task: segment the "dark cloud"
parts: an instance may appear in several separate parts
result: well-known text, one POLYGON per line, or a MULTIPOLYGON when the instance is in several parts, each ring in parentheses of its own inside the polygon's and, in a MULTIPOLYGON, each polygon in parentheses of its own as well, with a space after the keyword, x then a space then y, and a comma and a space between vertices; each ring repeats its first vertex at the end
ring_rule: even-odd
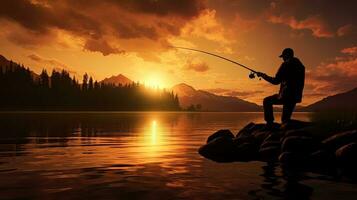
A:
POLYGON ((169 0, 171 1, 165 0, 143 0, 139 1, 127 0, 122 0, 120 1, 114 1, 125 8, 135 12, 139 11, 144 13, 153 14, 160 16, 169 16, 174 15, 186 18, 190 18, 198 15, 201 10, 205 8, 203 1, 181 0, 169 0))
POLYGON ((40 56, 36 54, 31 54, 27 56, 29 57, 27 58, 30 58, 32 60, 42 64, 48 65, 52 65, 54 67, 66 69, 68 68, 67 66, 59 61, 52 59, 45 58, 40 56))
POLYGON ((102 53, 105 57, 106 56, 110 54, 123 54, 126 52, 123 50, 118 49, 120 48, 113 47, 104 40, 99 40, 89 39, 85 42, 84 49, 86 50, 93 51, 93 52, 97 51, 102 53))
POLYGON ((188 60, 185 66, 184 67, 185 70, 192 70, 198 72, 205 72, 209 70, 209 68, 208 64, 202 61, 196 61, 188 60))
POLYGON ((348 25, 341 26, 337 31, 337 35, 339 36, 343 36, 348 35, 352 33, 353 29, 354 28, 352 24, 346 24, 348 25))
MULTIPOLYGON (((174 0, 170 1, 164 0, 143 0, 139 1, 127 0, 121 0, 117 1, 111 0, 41 0, 34 1, 24 0, 12 0, 10 1, 0 1, 0 19, 4 19, 17 24, 24 28, 23 35, 29 32, 38 39, 24 36, 20 33, 14 34, 10 33, 7 37, 12 37, 12 41, 21 41, 22 44, 42 45, 40 38, 52 35, 53 40, 61 38, 56 37, 55 31, 59 30, 80 38, 84 41, 83 46, 86 50, 102 52, 105 55, 121 53, 125 50, 131 51, 134 45, 127 44, 132 40, 145 40, 147 42, 163 44, 171 36, 180 34, 180 29, 193 18, 206 8, 203 0, 174 0), (115 46, 126 46, 121 48, 115 47, 110 43, 115 43, 115 46)), ((145 46, 155 46, 150 43, 145 46)))
POLYGON ((269 19, 270 22, 275 23, 279 23, 287 25, 291 28, 294 29, 298 30, 302 30, 306 29, 311 30, 313 36, 321 38, 329 38, 334 37, 335 33, 330 30, 329 29, 325 22, 318 16, 312 16, 300 21, 297 20, 293 17, 283 16, 271 16, 269 19))
POLYGON ((65 70, 69 72, 69 73, 73 75, 77 75, 77 72, 72 70, 65 64, 55 59, 46 58, 34 53, 27 56, 27 57, 36 62, 51 68, 58 71, 65 70))
POLYGON ((350 33, 353 25, 357 16, 355 9, 357 6, 357 2, 352 0, 343 2, 337 1, 306 0, 275 0, 272 5, 269 12, 269 18, 276 17, 280 18, 280 23, 288 25, 294 29, 310 29, 315 37, 324 37, 343 36, 350 33))
POLYGON ((308 71, 307 76, 307 81, 310 87, 310 90, 316 93, 325 93, 332 94, 352 89, 357 87, 357 67, 357 57, 356 50, 357 52, 357 47, 350 47, 340 50, 344 55, 336 58, 331 62, 321 64, 313 70, 308 71))

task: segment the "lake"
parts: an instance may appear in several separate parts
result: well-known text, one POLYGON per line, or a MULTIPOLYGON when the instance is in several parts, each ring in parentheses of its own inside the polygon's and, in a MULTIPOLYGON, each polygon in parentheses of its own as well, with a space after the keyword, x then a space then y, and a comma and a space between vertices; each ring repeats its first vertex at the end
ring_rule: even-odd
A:
MULTIPOLYGON (((355 199, 357 195, 357 185, 341 181, 337 182, 330 177, 309 173, 295 174, 293 180, 286 181, 284 173, 278 165, 268 165, 262 162, 251 162, 217 163, 201 157, 197 152, 198 148, 205 143, 208 136, 218 129, 229 129, 235 133, 249 122, 263 122, 262 113, 186 113, 164 112, 79 112, 18 113, 0 113, 0 199, 286 199, 355 199)), ((294 119, 309 120, 309 113, 294 113, 294 119)))

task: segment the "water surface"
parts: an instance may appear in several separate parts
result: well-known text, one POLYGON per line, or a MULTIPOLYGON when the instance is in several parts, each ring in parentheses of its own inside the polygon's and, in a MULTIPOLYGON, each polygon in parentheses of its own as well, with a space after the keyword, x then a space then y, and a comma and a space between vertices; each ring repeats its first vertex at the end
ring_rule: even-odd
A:
MULTIPOLYGON (((356 185, 341 181, 337 182, 328 177, 312 174, 296 174, 294 181, 287 181, 279 166, 269 166, 262 162, 230 163, 216 163, 201 157, 197 152, 208 136, 218 129, 230 129, 235 133, 250 121, 262 122, 262 113, 163 113, 159 112, 105 113, 57 113, 0 113, 0 199, 168 199, 336 199, 354 199, 357 194, 356 185)), ((308 113, 295 113, 294 118, 305 120, 309 119, 308 113)))

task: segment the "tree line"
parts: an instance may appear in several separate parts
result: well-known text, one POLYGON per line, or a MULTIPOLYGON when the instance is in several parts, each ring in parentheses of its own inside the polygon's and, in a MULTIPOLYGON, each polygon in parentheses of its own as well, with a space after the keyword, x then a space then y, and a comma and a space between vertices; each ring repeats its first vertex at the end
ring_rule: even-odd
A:
POLYGON ((180 110, 179 101, 178 96, 172 92, 161 89, 148 88, 141 84, 135 83, 124 85, 106 84, 96 81, 91 77, 86 74, 84 75, 81 83, 75 77, 71 77, 68 71, 64 70, 60 71, 53 70, 50 76, 44 68, 40 75, 37 75, 27 68, 11 62, 8 66, 0 66, 0 110, 95 110, 102 111, 138 111, 161 110, 180 110))

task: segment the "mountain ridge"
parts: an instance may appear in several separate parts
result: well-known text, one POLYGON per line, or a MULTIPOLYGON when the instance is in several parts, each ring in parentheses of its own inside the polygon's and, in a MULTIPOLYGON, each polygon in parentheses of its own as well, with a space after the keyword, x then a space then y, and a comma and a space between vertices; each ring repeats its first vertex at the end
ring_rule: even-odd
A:
POLYGON ((354 89, 346 91, 347 92, 340 93, 326 97, 322 99, 303 108, 302 109, 302 110, 309 111, 315 111, 334 110, 338 110, 349 111, 353 110, 356 111, 357 109, 357 87, 354 88, 354 89))
POLYGON ((120 85, 128 85, 134 82, 135 81, 133 81, 122 74, 117 74, 119 75, 112 75, 111 77, 103 79, 103 80, 99 82, 102 83, 109 84, 120 85))
POLYGON ((181 83, 171 87, 172 91, 178 95, 180 101, 180 105, 185 108, 190 106, 199 104, 202 110, 207 111, 223 111, 221 112, 228 111, 262 111, 262 107, 254 103, 246 101, 236 97, 228 96, 222 96, 218 95, 202 90, 196 89, 189 85, 185 83, 181 83))

